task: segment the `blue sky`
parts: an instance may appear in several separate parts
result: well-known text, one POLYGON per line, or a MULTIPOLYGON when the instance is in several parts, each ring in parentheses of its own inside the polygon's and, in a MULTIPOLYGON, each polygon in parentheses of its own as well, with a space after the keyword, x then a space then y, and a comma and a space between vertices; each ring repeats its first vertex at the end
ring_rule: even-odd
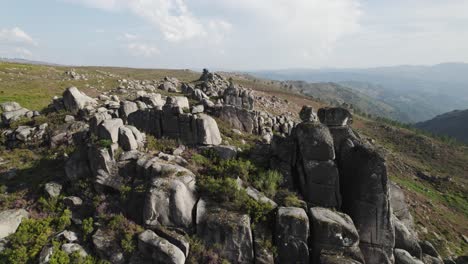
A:
POLYGON ((468 1, 462 0, 238 0, 39 0, 0 0, 0 57, 13 57, 76 65, 105 65, 158 68, 199 68, 203 67, 242 70, 286 68, 358 67, 368 67, 407 64, 432 64, 455 61, 468 62, 468 1))

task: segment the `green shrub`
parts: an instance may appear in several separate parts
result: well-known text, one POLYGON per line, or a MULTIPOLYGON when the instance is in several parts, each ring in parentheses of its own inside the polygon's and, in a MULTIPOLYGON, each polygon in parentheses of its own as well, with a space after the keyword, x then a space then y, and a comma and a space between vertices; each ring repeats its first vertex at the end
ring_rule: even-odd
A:
POLYGON ((135 242, 134 239, 134 235, 130 233, 125 233, 123 236, 123 237, 120 244, 125 253, 129 254, 133 252, 136 248, 135 242))
POLYGON ((189 238, 190 248, 189 255, 187 256, 186 263, 193 264, 203 264, 207 263, 212 264, 225 264, 230 263, 221 257, 217 251, 213 248, 209 248, 204 245, 202 241, 197 238, 189 238))
POLYGON ((232 177, 233 179, 238 177, 245 181, 249 181, 250 175, 256 173, 256 168, 249 160, 235 159, 230 159, 228 160, 222 160, 216 165, 212 166, 212 171, 215 175, 232 177))
POLYGON ((283 189, 278 191, 276 196, 275 197, 279 205, 287 207, 297 207, 306 208, 306 204, 304 201, 300 200, 296 193, 292 192, 288 190, 283 189))
POLYGON ((72 212, 68 209, 65 209, 62 214, 58 217, 56 221, 58 223, 56 224, 58 231, 63 230, 69 226, 71 225, 72 212))
POLYGON ((102 148, 109 148, 111 147, 113 143, 112 140, 106 139, 101 139, 97 141, 97 145, 102 148))
POLYGON ((91 217, 84 219, 82 222, 82 229, 84 240, 86 241, 91 233, 94 231, 94 221, 92 217, 91 217))
POLYGON ((3 263, 16 263, 20 264, 27 263, 36 258, 42 249, 48 242, 48 238, 54 231, 51 225, 52 221, 52 218, 47 218, 43 219, 24 219, 15 233, 8 237, 9 244, 5 250, 0 253, 0 261, 3 263))
POLYGON ((221 202, 227 202, 236 200, 241 194, 239 187, 235 179, 229 178, 213 178, 209 176, 201 176, 197 181, 197 188, 199 193, 216 201, 221 202))
POLYGON ((269 170, 265 172, 260 172, 255 179, 252 179, 252 185, 259 190, 269 197, 274 197, 276 193, 278 188, 282 182, 283 180, 283 175, 278 172, 273 170, 269 170))
POLYGON ((146 142, 148 150, 155 151, 170 152, 179 146, 177 141, 173 139, 163 138, 158 139, 153 136, 147 133, 146 138, 146 142))
POLYGON ((53 253, 50 259, 50 264, 69 264, 70 262, 70 258, 67 253, 61 250, 59 242, 53 241, 53 253))

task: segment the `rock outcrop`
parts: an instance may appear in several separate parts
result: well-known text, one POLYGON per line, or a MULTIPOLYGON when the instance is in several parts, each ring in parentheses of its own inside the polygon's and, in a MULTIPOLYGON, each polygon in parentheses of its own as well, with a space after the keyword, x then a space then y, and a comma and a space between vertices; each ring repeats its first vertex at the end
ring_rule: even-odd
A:
POLYGON ((248 215, 231 212, 213 205, 202 200, 200 200, 197 205, 196 220, 196 230, 197 234, 207 245, 211 246, 218 245, 222 256, 232 263, 253 263, 254 259, 253 241, 251 228, 250 225, 250 218, 248 215))
POLYGON ((79 111, 84 109, 89 106, 93 108, 96 104, 97 106, 97 101, 78 90, 76 87, 69 87, 63 94, 63 102, 65 109, 76 115, 79 111))
POLYGON ((309 220, 306 213, 303 208, 285 207, 279 207, 277 214, 275 232, 275 242, 278 252, 278 263, 309 263, 309 249, 308 245, 309 235, 309 220))

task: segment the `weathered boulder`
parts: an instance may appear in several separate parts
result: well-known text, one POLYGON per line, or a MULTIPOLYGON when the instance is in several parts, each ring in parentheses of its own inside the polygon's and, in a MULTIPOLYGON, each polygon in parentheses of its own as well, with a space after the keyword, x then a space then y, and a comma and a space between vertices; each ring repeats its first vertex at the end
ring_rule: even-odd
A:
POLYGON ((298 176, 297 174, 300 189, 306 201, 310 203, 318 206, 339 208, 341 203, 341 198, 339 186, 339 175, 337 167, 334 161, 320 161, 308 160, 306 161, 302 161, 296 165, 298 176))
POLYGON ((219 208, 207 203, 200 199, 197 205, 196 220, 196 230, 197 234, 208 246, 212 246, 216 245, 219 249, 221 256, 225 258, 232 263, 253 263, 254 259, 253 245, 253 241, 250 223, 250 216, 229 211, 219 208))
POLYGON ((3 112, 9 112, 19 110, 22 108, 20 104, 16 102, 5 102, 0 104, 0 108, 2 111, 3 112))
POLYGON ((313 122, 317 121, 317 116, 314 111, 314 109, 310 106, 303 106, 299 114, 299 116, 303 123, 304 122, 313 122))
POLYGON ((335 155, 333 140, 329 132, 328 128, 320 124, 311 122, 305 122, 296 126, 293 131, 293 139, 295 143, 296 152, 292 163, 294 175, 296 173, 296 181, 306 201, 317 206, 330 207, 335 207, 339 208, 341 203, 339 175, 337 167, 334 161, 335 155))
POLYGON ((138 148, 138 144, 133 133, 131 129, 125 126, 121 126, 120 128, 119 126, 119 134, 118 138, 119 144, 122 148, 124 151, 128 151, 135 150, 138 148))
MULTIPOLYGON (((138 99, 140 101, 150 106, 155 108, 162 107, 165 103, 160 94, 152 93, 148 94, 144 93, 146 94, 142 94, 138 99)), ((138 102, 137 103, 138 105, 138 102)))
POLYGON ((419 259, 421 259, 422 255, 422 251, 418 243, 418 241, 416 237, 410 232, 404 224, 395 217, 393 219, 393 223, 395 230, 395 248, 403 249, 408 252, 413 256, 419 259))
POLYGON ((123 119, 126 122, 129 115, 137 111, 138 111, 138 107, 136 103, 131 101, 122 101, 121 103, 120 101, 119 117, 123 119))
POLYGON ((210 145, 217 145, 221 144, 222 140, 220 132, 217 124, 215 120, 211 117, 205 114, 199 114, 197 115, 196 116, 196 122, 198 138, 198 142, 199 144, 210 145))
MULTIPOLYGON (((392 209, 394 215, 408 230, 412 234, 415 239, 417 239, 417 235, 414 229, 414 221, 406 202, 404 193, 401 187, 400 187, 394 183, 390 182, 389 185, 390 197, 390 201, 392 209)), ((411 253, 410 249, 407 251, 411 253)))
POLYGON ((100 148, 92 147, 88 150, 88 154, 89 166, 91 171, 91 175, 93 175, 96 183, 102 186, 106 186, 112 188, 116 190, 120 190, 124 183, 124 179, 119 173, 119 169, 115 160, 113 159, 109 149, 105 148, 100 148))
POLYGON ((55 198, 59 196, 62 189, 62 185, 59 184, 54 182, 50 182, 45 184, 44 189, 47 194, 50 198, 55 198))
POLYGON ((0 212, 0 239, 2 239, 16 232, 23 219, 29 217, 29 214, 26 210, 22 209, 10 209, 12 210, 7 210, 0 212))
POLYGON ((92 237, 92 241, 95 249, 100 258, 110 261, 112 263, 118 264, 125 263, 124 255, 119 245, 114 236, 113 236, 108 232, 106 232, 102 229, 98 229, 92 237))
POLYGON ((244 132, 257 134, 258 128, 257 116, 256 116, 255 112, 229 105, 227 105, 220 108, 218 114, 220 118, 228 123, 232 128, 237 129, 244 132))
POLYGON ((287 207, 279 207, 277 212, 275 234, 275 242, 278 252, 278 263, 309 263, 309 250, 308 246, 309 232, 309 220, 306 213, 303 208, 287 207))
POLYGON ((81 245, 80 245, 76 243, 66 243, 61 246, 61 250, 67 253, 68 254, 72 254, 76 252, 82 257, 86 257, 88 254, 81 245))
POLYGON ((185 264, 185 257, 183 252, 177 247, 165 239, 160 237, 150 230, 147 230, 138 235, 138 248, 141 253, 146 256, 151 258, 153 261, 153 263, 178 264, 185 264))
POLYGON ((100 139, 111 140, 113 144, 114 143, 117 143, 119 138, 119 128, 124 125, 123 124, 123 120, 119 118, 114 118, 116 119, 112 119, 104 120, 98 127, 98 136, 100 139))
POLYGON ((347 110, 339 107, 335 108, 329 107, 325 107, 327 108, 323 108, 319 109, 317 114, 320 121, 322 123, 328 126, 345 126, 351 123, 352 123, 352 117, 351 113, 347 110))
POLYGON ((241 87, 237 86, 232 83, 231 83, 229 87, 225 89, 223 94, 224 102, 227 105, 232 105, 241 108, 249 110, 253 110, 254 106, 254 98, 251 91, 241 87))
POLYGON ((296 141, 298 160, 308 161, 312 160, 319 161, 326 161, 335 159, 335 155, 333 139, 327 127, 323 125, 311 122, 299 123, 294 129, 292 133, 295 140, 296 141))
POLYGON ((166 98, 166 105, 170 105, 174 107, 178 107, 181 109, 187 109, 187 111, 190 107, 189 102, 187 97, 183 96, 170 96, 166 98))
POLYGON ((418 259, 412 256, 411 255, 411 254, 406 251, 402 249, 395 249, 394 252, 395 260, 395 264, 425 264, 425 263, 418 259))
POLYGON ((23 117, 25 117, 29 110, 24 108, 19 108, 21 109, 10 111, 6 111, 1 114, 1 118, 3 123, 5 124, 9 124, 14 121, 18 120, 23 117))
POLYGON ((151 165, 146 168, 147 174, 152 175, 150 188, 146 196, 143 215, 143 221, 148 227, 161 225, 186 229, 192 228, 192 212, 196 202, 195 181, 194 174, 181 166, 164 163, 160 161, 153 161, 151 165))
POLYGON ((56 235, 57 238, 63 239, 70 243, 74 242, 78 240, 78 236, 75 232, 67 230, 65 230, 56 235))
POLYGON ((328 255, 333 251, 335 256, 344 256, 354 260, 360 263, 364 262, 362 254, 359 248, 359 236, 352 220, 349 216, 343 213, 333 211, 329 209, 318 207, 314 207, 310 209, 310 218, 312 226, 311 234, 312 234, 311 244, 313 248, 313 261, 319 262, 323 254, 328 255))
POLYGON ((422 259, 425 264, 444 264, 444 261, 443 263, 442 259, 425 254, 423 254, 422 259))
POLYGON ((387 169, 384 158, 375 150, 370 146, 362 144, 354 144, 350 139, 342 144, 341 151, 338 162, 341 175, 340 180, 342 199, 342 211, 347 214, 352 218, 359 233, 360 239, 360 247, 367 263, 393 263, 393 250, 395 242, 395 233, 391 218, 390 198, 388 184, 387 169))
POLYGON ((97 105, 97 101, 80 91, 75 87, 71 87, 67 89, 66 89, 63 94, 63 102, 66 109, 72 113, 76 115, 79 111, 83 109, 87 106, 93 106, 97 105))
POLYGON ((420 248, 421 246, 422 253, 428 255, 432 256, 436 258, 440 258, 440 255, 433 245, 428 241, 420 241, 419 244, 420 248))
POLYGON ((46 264, 50 263, 50 260, 53 255, 54 251, 52 246, 45 246, 41 251, 39 255, 39 264, 46 264))
POLYGON ((272 208, 276 208, 277 206, 277 204, 272 200, 267 197, 262 193, 256 189, 250 186, 249 185, 246 189, 246 191, 247 195, 256 201, 260 203, 269 204, 272 208))

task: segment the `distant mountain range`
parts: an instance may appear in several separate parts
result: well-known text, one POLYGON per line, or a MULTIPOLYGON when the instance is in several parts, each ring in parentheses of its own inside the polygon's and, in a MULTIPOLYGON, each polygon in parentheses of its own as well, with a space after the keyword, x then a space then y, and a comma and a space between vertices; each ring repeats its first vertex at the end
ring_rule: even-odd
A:
POLYGON ((30 64, 37 65, 56 66, 61 66, 63 65, 52 63, 47 62, 30 60, 17 58, 4 58, 0 57, 0 62, 8 62, 13 63, 30 64))
MULTIPOLYGON (((354 92, 359 93, 359 96, 366 95, 368 99, 376 100, 373 104, 390 106, 391 117, 401 122, 414 123, 430 119, 440 114, 458 109, 468 109, 468 63, 445 63, 432 66, 401 66, 360 69, 322 69, 318 70, 296 69, 250 72, 253 76, 276 80, 298 80, 311 83, 324 82, 333 82, 350 89, 354 92)), ((372 104, 367 107, 372 109, 372 104)))
POLYGON ((443 135, 452 137, 457 139, 463 142, 468 143, 468 110, 456 110, 451 112, 440 115, 428 121, 422 122, 415 124, 415 127, 439 135, 443 135))

